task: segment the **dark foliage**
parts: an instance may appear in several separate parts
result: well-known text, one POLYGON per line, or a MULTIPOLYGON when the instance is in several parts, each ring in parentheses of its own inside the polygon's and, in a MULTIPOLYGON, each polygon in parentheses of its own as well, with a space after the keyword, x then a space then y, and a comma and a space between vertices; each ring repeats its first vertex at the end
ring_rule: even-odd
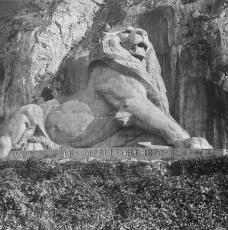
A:
POLYGON ((198 1, 196 0, 182 0, 182 3, 185 4, 190 4, 198 1))
POLYGON ((173 162, 166 172, 160 171, 151 165, 143 163, 105 163, 93 162, 89 163, 69 162, 62 163, 54 161, 48 163, 36 161, 18 162, 0 162, 0 229, 75 229, 117 229, 121 230, 128 229, 185 229, 204 229, 228 229, 228 170, 227 157, 221 159, 173 162))

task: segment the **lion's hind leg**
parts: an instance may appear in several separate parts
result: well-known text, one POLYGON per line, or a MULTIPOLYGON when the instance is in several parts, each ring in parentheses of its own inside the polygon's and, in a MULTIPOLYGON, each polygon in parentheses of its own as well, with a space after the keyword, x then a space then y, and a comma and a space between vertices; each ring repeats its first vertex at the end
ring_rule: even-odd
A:
POLYGON ((28 141, 34 134, 37 126, 41 132, 44 137, 41 142, 46 144, 50 148, 56 149, 60 146, 51 141, 51 140, 46 132, 44 124, 43 112, 39 105, 33 104, 27 104, 29 105, 22 106, 9 120, 4 127, 2 131, 2 135, 0 138, 0 158, 6 157, 12 149, 25 149, 28 141))
POLYGON ((23 114, 15 114, 5 125, 1 131, 2 131, 2 135, 0 138, 0 158, 3 158, 7 156, 13 147, 17 145, 27 128, 29 124, 29 121, 27 117, 23 114))
POLYGON ((1 136, 0 139, 0 159, 7 157, 7 156, 11 150, 12 146, 12 142, 10 137, 8 136, 1 136))
POLYGON ((38 127, 41 132, 41 133, 43 136, 43 138, 40 138, 41 142, 47 146, 52 149, 58 149, 60 146, 52 141, 49 137, 45 129, 44 124, 44 117, 43 112, 40 106, 35 104, 29 104, 24 106, 19 109, 18 113, 25 114, 28 118, 31 126, 35 126, 38 127))

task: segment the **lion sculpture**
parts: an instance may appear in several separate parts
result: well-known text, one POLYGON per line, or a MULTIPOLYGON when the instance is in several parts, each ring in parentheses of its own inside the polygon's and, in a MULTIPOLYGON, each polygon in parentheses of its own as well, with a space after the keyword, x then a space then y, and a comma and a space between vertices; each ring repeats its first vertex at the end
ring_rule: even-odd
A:
POLYGON ((62 146, 66 146, 74 148, 85 147, 91 147, 100 142, 113 135, 124 126, 130 126, 159 136, 165 140, 167 144, 174 147, 191 148, 200 148, 207 149, 212 148, 204 138, 198 137, 192 137, 171 117, 164 83, 162 79, 160 67, 155 52, 151 43, 148 38, 147 32, 138 28, 129 27, 121 31, 105 33, 98 45, 91 53, 89 70, 90 76, 86 88, 70 96, 62 96, 39 105, 33 104, 22 106, 6 124, 2 131, 0 142, 1 147, 0 152, 0 157, 6 157, 11 149, 28 149, 29 142, 40 143, 39 147, 54 149, 58 149, 62 146))

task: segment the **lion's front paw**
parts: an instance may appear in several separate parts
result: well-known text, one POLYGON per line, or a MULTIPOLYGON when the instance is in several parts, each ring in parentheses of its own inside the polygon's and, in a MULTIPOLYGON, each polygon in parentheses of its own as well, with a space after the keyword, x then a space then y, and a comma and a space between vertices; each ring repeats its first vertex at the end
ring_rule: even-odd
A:
POLYGON ((120 112, 116 113, 115 117, 122 125, 127 126, 129 125, 130 118, 132 115, 132 114, 126 111, 118 111, 120 112))
POLYGON ((183 140, 179 140, 174 143, 175 148, 182 148, 199 149, 213 149, 213 148, 208 142, 205 138, 201 137, 193 137, 183 140))

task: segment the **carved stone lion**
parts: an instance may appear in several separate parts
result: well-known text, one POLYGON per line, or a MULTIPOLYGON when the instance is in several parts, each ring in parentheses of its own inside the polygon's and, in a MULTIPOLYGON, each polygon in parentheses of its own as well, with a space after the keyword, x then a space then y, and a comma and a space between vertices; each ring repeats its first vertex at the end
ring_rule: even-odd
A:
POLYGON ((151 43, 148 38, 147 32, 138 28, 129 27, 126 29, 115 32, 110 32, 105 34, 96 48, 91 54, 91 61, 88 72, 91 73, 86 88, 71 96, 61 96, 55 99, 40 105, 31 104, 24 106, 12 117, 3 130, 2 136, 0 139, 1 151, 0 155, 3 157, 7 155, 12 148, 27 148, 29 142, 39 142, 44 146, 51 148, 59 148, 59 146, 67 146, 75 148, 80 147, 91 147, 115 134, 124 126, 131 126, 158 135, 164 139, 166 143, 175 147, 198 148, 212 148, 204 138, 190 138, 190 135, 184 130, 180 126, 170 115, 166 91, 161 75, 161 70, 155 52, 151 43))

